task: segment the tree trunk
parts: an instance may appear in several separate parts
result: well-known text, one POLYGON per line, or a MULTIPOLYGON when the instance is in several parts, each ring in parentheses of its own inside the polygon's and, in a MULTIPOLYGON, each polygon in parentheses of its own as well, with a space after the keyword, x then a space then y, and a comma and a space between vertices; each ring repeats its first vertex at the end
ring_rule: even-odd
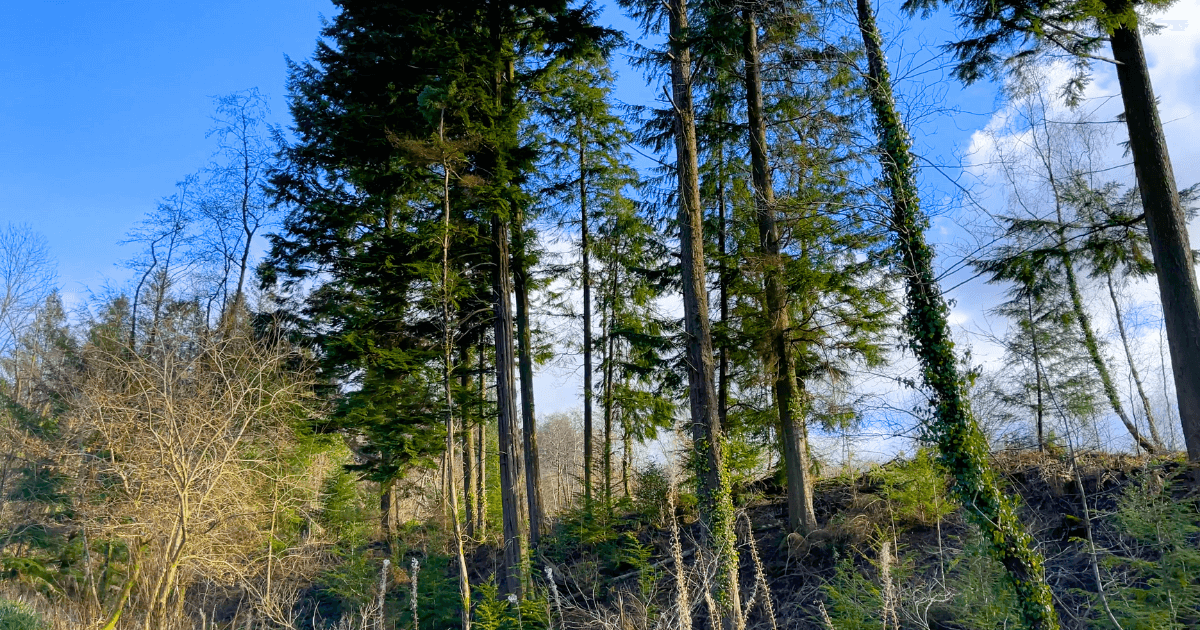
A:
POLYGON ((1033 298, 1031 293, 1027 297, 1028 319, 1035 371, 1036 385, 1036 405, 1035 416, 1038 448, 1039 452, 1045 452, 1044 429, 1044 422, 1043 383, 1040 352, 1037 336, 1037 329, 1034 317, 1033 298))
MULTIPOLYGON (((1057 223, 1057 245, 1064 269, 1073 310, 1090 359, 1100 378, 1103 390, 1110 406, 1134 439, 1136 447, 1140 447, 1150 453, 1157 453, 1157 448, 1142 436, 1124 408, 1090 321, 1090 317, 1085 308, 1067 242, 1062 200, 1058 185, 1051 152, 1050 141, 1047 130, 1046 148, 1040 150, 1041 157, 1054 198, 1057 223)), ((1036 147, 1040 142, 1034 129, 1033 141, 1036 147)))
MULTIPOLYGON (((729 299, 728 291, 729 277, 727 253, 727 204, 725 186, 725 165, 724 142, 722 137, 718 150, 717 202, 718 208, 718 251, 720 256, 718 273, 720 309, 720 319, 722 326, 728 335, 729 299)), ((722 427, 728 426, 728 396, 729 388, 728 375, 729 353, 728 343, 722 342, 719 347, 718 366, 718 419, 722 427)))
MULTIPOLYGON (((468 538, 474 539, 476 534, 476 506, 477 500, 475 475, 475 451, 474 428, 470 426, 465 408, 464 407, 462 426, 463 456, 463 479, 465 514, 465 524, 466 534, 468 538)), ((459 366, 460 374, 460 387, 463 392, 468 392, 470 384, 470 359, 471 355, 467 346, 463 344, 460 348, 459 366)))
POLYGON ((1095 335, 1090 322, 1090 317, 1085 309, 1077 278, 1074 272, 1073 265, 1066 251, 1065 237, 1060 233, 1060 247, 1063 251, 1063 262, 1071 301, 1078 325, 1091 361, 1100 377, 1105 396, 1111 407, 1133 438, 1136 445, 1151 454, 1158 452, 1157 447, 1140 433, 1124 409, 1106 361, 1101 353, 1099 342, 1095 335))
POLYGON ((605 336, 603 391, 603 449, 602 454, 604 487, 602 493, 606 513, 612 514, 612 461, 613 445, 612 436, 614 407, 613 402, 613 375, 615 343, 615 337, 613 333, 617 295, 619 288, 619 264, 614 255, 611 267, 612 282, 610 287, 608 312, 604 317, 603 329, 605 336))
MULTIPOLYGON (((443 395, 445 407, 445 474, 444 485, 448 493, 448 502, 459 573, 460 598, 463 630, 470 630, 471 620, 470 588, 464 550, 463 535, 460 519, 457 492, 455 442, 454 399, 452 385, 454 340, 455 332, 451 315, 452 290, 450 284, 449 254, 451 222, 450 181, 450 165, 443 160, 443 192, 442 263, 441 285, 442 293, 443 359, 443 395)), ((439 125, 439 139, 445 143, 444 123, 439 125)), ((385 594, 381 593, 380 616, 384 614, 382 602, 385 594)))
POLYGON ((486 382, 486 359, 484 350, 481 345, 480 349, 479 376, 479 422, 476 427, 478 448, 476 455, 476 502, 477 512, 476 523, 478 539, 482 540, 486 536, 488 507, 487 502, 486 464, 487 460, 487 436, 486 427, 487 423, 486 406, 487 389, 486 382))
POLYGON ((379 505, 380 513, 380 527, 384 541, 391 541, 392 533, 392 523, 391 521, 393 500, 392 487, 395 480, 389 479, 388 481, 380 483, 380 501, 379 505))
POLYGON ((1186 219, 1181 204, 1138 30, 1136 24, 1115 29, 1110 39, 1123 101, 1131 150, 1146 220, 1158 282, 1170 352, 1182 429, 1189 460, 1200 461, 1200 372, 1193 364, 1200 351, 1200 291, 1198 291, 1186 219))
POLYGON ((671 73, 679 200, 680 252, 685 331, 687 336, 687 355, 690 408, 703 542, 717 555, 718 577, 715 586, 721 616, 720 623, 725 630, 740 628, 741 619, 736 542, 732 505, 723 453, 723 431, 718 416, 704 258, 703 219, 698 180, 698 152, 693 103, 687 0, 668 0, 670 29, 671 73))
POLYGON ((924 240, 925 219, 920 210, 909 138, 896 110, 881 40, 868 0, 857 0, 858 21, 868 61, 867 88, 883 153, 881 159, 892 202, 890 226, 897 239, 901 269, 905 277, 907 310, 905 322, 913 351, 922 365, 924 383, 933 393, 934 418, 928 429, 939 450, 939 464, 951 478, 951 494, 963 505, 966 517, 982 530, 992 556, 1005 567, 1007 579, 1016 592, 1019 611, 1024 625, 1032 630, 1055 630, 1059 627, 1052 594, 1045 581, 1042 555, 1032 548, 1033 539, 1025 532, 1010 501, 1002 494, 988 462, 986 442, 973 419, 958 370, 947 318, 948 309, 940 294, 933 268, 932 252, 924 240))
POLYGON ((631 486, 632 462, 632 440, 630 434, 629 421, 622 412, 622 438, 623 442, 622 465, 622 474, 623 494, 626 499, 632 498, 631 486))
POLYGON ((1119 334, 1132 378, 1146 417, 1150 438, 1158 451, 1164 450, 1165 446, 1158 431, 1157 426, 1149 398, 1145 391, 1143 382, 1137 369, 1123 321, 1123 316, 1117 296, 1111 273, 1107 273, 1106 278, 1109 293, 1113 306, 1119 334))
POLYGON ((526 523, 523 490, 523 466, 517 439, 513 344, 513 314, 511 305, 512 285, 509 267, 510 258, 508 250, 509 238, 507 221, 497 215, 492 216, 493 289, 495 293, 495 320, 494 325, 496 369, 495 373, 500 482, 503 529, 504 576, 501 582, 505 593, 520 596, 522 591, 521 566, 523 559, 524 524, 526 523))
POLYGON ((586 147, 582 117, 576 119, 579 129, 579 188, 581 215, 581 247, 583 303, 584 413, 584 455, 583 472, 585 509, 590 510, 593 494, 592 471, 593 449, 593 386, 591 300, 590 254, 590 240, 586 180, 586 147))
POLYGON ((791 530, 811 531, 817 526, 813 503, 811 482, 803 418, 797 413, 801 402, 797 398, 794 364, 791 344, 788 338, 790 325, 786 292, 782 278, 783 266, 767 146, 761 78, 761 63, 755 15, 746 9, 743 13, 745 32, 744 45, 745 73, 750 153, 758 223, 760 255, 762 259, 771 353, 766 365, 775 367, 774 392, 787 479, 788 499, 788 523, 791 530))
POLYGON ((512 240, 513 244, 518 352, 525 487, 529 524, 529 542, 531 550, 538 548, 544 519, 540 482, 540 470, 537 445, 534 403, 531 335, 529 317, 527 245, 525 241, 523 212, 517 212, 514 222, 512 240))

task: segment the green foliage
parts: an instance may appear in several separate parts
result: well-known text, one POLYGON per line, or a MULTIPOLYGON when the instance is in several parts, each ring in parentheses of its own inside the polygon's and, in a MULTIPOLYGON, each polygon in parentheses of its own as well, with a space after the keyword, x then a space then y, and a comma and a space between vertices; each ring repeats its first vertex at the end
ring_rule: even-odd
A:
POLYGON ((1004 628, 1012 625, 1014 613, 1018 608, 1014 592, 1006 583, 1004 567, 991 557, 986 543, 974 529, 967 539, 963 553, 953 557, 946 565, 947 582, 953 586, 953 599, 931 610, 930 616, 949 622, 956 622, 970 628, 1004 628))
POLYGON ((536 597, 530 597, 513 603, 514 596, 501 600, 496 584, 492 579, 475 587, 472 601, 476 602, 475 607, 475 617, 473 627, 479 630, 541 630, 549 627, 547 601, 536 597))
POLYGON ((1118 509, 1113 519, 1131 547, 1132 555, 1106 555, 1103 566, 1117 577, 1118 587, 1108 596, 1114 612, 1126 630, 1193 628, 1200 624, 1200 500, 1194 497, 1176 498, 1170 484, 1149 476, 1125 492, 1118 502, 1118 509))
POLYGON ((905 460, 897 465, 873 469, 872 473, 883 486, 881 494, 888 502, 893 519, 899 524, 929 526, 953 512, 957 507, 946 497, 946 476, 937 465, 934 453, 930 449, 921 448, 913 458, 905 460))
POLYGON ((880 586, 857 566, 851 556, 838 561, 833 578, 821 586, 826 598, 828 612, 838 630, 878 630, 880 626, 880 618, 883 600, 880 586))
POLYGON ((323 528, 334 536, 338 543, 339 548, 351 550, 367 542, 371 529, 367 520, 369 512, 364 506, 355 475, 343 469, 339 468, 323 482, 321 493, 321 507, 319 522, 323 528))
POLYGON ((636 471, 636 487, 634 499, 634 509, 649 525, 659 528, 663 528, 667 525, 669 499, 671 485, 667 470, 652 461, 644 467, 636 471))
POLYGON ((330 620, 339 619, 344 615, 360 608, 377 596, 379 573, 379 563, 366 553, 350 553, 341 555, 336 565, 322 572, 316 581, 316 606, 321 617, 330 620))
MULTIPOLYGON (((462 604, 457 577, 452 572, 456 570, 455 557, 439 554, 418 558, 421 564, 417 584, 418 621, 422 628, 450 628, 461 627, 461 616, 462 604)), ((397 628, 408 628, 412 626, 411 595, 411 583, 401 581, 388 596, 394 599, 388 605, 399 610, 397 628)), ((411 559, 400 554, 396 559, 398 568, 410 572, 411 559)))
POLYGON ((0 600, 0 630, 47 630, 48 626, 35 611, 26 605, 21 603, 0 600))

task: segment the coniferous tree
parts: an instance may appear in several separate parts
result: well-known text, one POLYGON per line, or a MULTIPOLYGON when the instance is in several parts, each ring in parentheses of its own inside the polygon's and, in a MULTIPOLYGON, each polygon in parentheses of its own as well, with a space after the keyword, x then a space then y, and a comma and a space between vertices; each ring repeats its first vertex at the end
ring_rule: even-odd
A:
POLYGON ((583 297, 582 319, 584 452, 583 461, 584 504, 590 504, 593 496, 593 436, 594 366, 593 313, 595 226, 618 205, 627 203, 625 196, 627 189, 636 185, 636 176, 625 147, 631 138, 620 117, 612 112, 611 94, 614 79, 602 49, 598 47, 555 68, 547 75, 539 114, 545 122, 545 170, 548 175, 544 191, 549 199, 575 209, 573 216, 559 210, 560 221, 569 225, 578 224, 580 236, 580 281, 583 297))

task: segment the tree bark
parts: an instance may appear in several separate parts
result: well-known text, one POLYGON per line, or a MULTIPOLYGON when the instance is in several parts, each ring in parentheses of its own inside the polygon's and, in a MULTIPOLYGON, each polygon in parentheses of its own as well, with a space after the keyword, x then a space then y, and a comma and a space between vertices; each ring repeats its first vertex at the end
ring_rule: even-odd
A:
POLYGON ((1043 381, 1041 365, 1040 349, 1037 338, 1037 329, 1034 317, 1033 298, 1032 294, 1027 296, 1028 318, 1035 371, 1036 385, 1036 408, 1035 413, 1038 448, 1039 452, 1045 452, 1044 429, 1044 413, 1043 390, 1042 385, 1043 381))
POLYGON ((1109 295, 1113 305, 1115 316, 1122 345, 1136 389, 1146 417, 1150 438, 1159 451, 1164 450, 1164 444, 1157 429, 1157 425, 1149 398, 1145 391, 1143 382, 1137 369, 1127 334, 1123 322, 1123 314, 1121 310, 1111 273, 1107 273, 1106 278, 1109 295))
POLYGON ((380 484, 380 525, 383 537, 385 541, 390 541, 392 534, 392 522, 391 522, 393 498, 392 491, 394 480, 390 479, 380 484))
POLYGON ((867 87, 882 151, 881 159, 892 202, 890 228, 895 233, 906 287, 907 312, 904 316, 911 347, 920 362, 926 387, 932 391, 934 418, 927 429, 939 448, 939 464, 950 477, 952 495, 963 505, 966 517, 983 531, 991 555, 1005 567, 1007 580, 1015 591, 1021 619, 1030 630, 1056 630, 1059 626, 1051 592, 1045 581, 1042 556, 1032 547, 1033 540, 1022 526, 1010 501, 1002 494, 988 462, 986 442, 972 416, 958 370, 944 302, 934 273, 932 251, 923 238, 926 219, 920 209, 909 137, 896 110, 881 40, 868 0, 857 0, 858 23, 864 43, 868 66, 867 87))
POLYGON ((511 305, 512 283, 509 267, 509 248, 508 221, 497 215, 492 216, 493 289, 495 293, 495 319, 494 326, 496 365, 495 373, 501 502, 502 509, 504 574, 502 582, 505 593, 521 596, 522 588, 521 564, 523 560, 523 550, 525 515, 523 489, 523 465, 517 439, 513 344, 513 314, 511 305))
POLYGON ((539 544, 544 518, 540 485, 540 469, 538 457, 534 403, 531 335, 529 317, 527 244, 525 240, 523 212, 517 211, 512 233, 516 307, 516 315, 520 388, 525 489, 529 522, 528 526, 530 550, 536 549, 539 544))
POLYGON ((614 406, 613 395, 613 376, 615 343, 614 326, 616 304, 619 288, 619 264, 614 254, 611 269, 612 282, 609 288, 608 312, 604 317, 603 329, 605 334, 603 391, 603 444, 602 457, 604 489, 602 493, 605 511, 611 515, 612 508, 612 462, 613 446, 612 435, 614 406))
MULTIPOLYGON (((720 257, 718 270, 720 319, 723 328, 728 330, 729 302, 728 288, 729 276, 727 253, 727 203, 725 185, 725 166, 724 143, 722 138, 718 151, 718 174, 717 191, 718 213, 718 250, 720 257)), ((728 343, 721 343, 719 348, 718 365, 718 419, 722 427, 728 426, 728 396, 729 388, 728 375, 729 353, 728 343)))
MULTIPOLYGON (((463 478, 465 513, 465 524, 466 534, 468 538, 474 539, 476 534, 476 512, 477 496, 475 488, 476 484, 474 428, 470 424, 464 407, 462 426, 463 454, 463 478)), ((470 359, 471 355, 467 346, 463 344, 460 348, 459 366, 460 374, 460 387, 463 392, 469 391, 470 379, 470 359)))
MULTIPOLYGON (((1121 91, 1134 165, 1145 215, 1158 282, 1183 434, 1190 461, 1200 461, 1200 372, 1193 364, 1200 351, 1200 292, 1197 287, 1187 223, 1180 200, 1137 24, 1116 28, 1109 38, 1121 91)), ((1128 4, 1116 0, 1112 4, 1124 9, 1128 4)))
POLYGON ((585 508, 590 510, 593 494, 592 470, 593 450, 593 391, 591 286, 590 267, 590 240, 586 180, 586 147, 582 116, 576 120, 579 131, 579 187, 581 218, 581 245, 583 302, 584 412, 584 459, 583 468, 585 508))
POLYGON ((486 537, 488 505, 486 474, 487 455, 486 408, 487 389, 486 382, 486 359, 483 347, 480 347, 479 400, 479 422, 476 427, 478 448, 476 455, 476 505, 477 509, 476 526, 479 539, 486 537))
POLYGON ((680 251, 685 331, 687 338, 687 356, 690 410, 697 476, 702 538, 718 559, 718 577, 715 585, 722 626, 725 630, 740 628, 741 619, 736 538, 729 484, 724 461, 723 429, 717 415, 712 346, 705 271, 702 210, 699 191, 697 142, 693 101, 687 0, 668 0, 669 38, 679 201, 680 251))
POLYGON ((812 490, 803 418, 797 414, 801 402, 797 398, 793 353, 788 337, 790 325, 786 292, 782 276, 783 259, 780 252, 780 235, 776 219, 775 201, 768 155, 761 78, 761 60, 757 37, 757 27, 755 15, 748 9, 743 11, 744 28, 745 85, 748 115, 749 141, 759 234, 759 253, 762 259, 771 353, 767 362, 775 371, 774 386, 775 400, 787 479, 789 529, 809 531, 817 526, 813 503, 812 490))

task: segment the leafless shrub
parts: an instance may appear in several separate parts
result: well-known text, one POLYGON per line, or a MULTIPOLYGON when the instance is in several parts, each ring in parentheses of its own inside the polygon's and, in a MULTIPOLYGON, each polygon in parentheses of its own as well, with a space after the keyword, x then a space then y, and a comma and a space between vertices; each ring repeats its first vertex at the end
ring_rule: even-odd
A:
MULTIPOLYGON (((85 350, 86 369, 70 421, 87 439, 79 451, 81 474, 79 496, 91 498, 78 506, 82 529, 91 540, 121 540, 140 560, 142 570, 128 605, 142 615, 144 628, 157 628, 182 615, 189 587, 202 580, 217 584, 250 584, 264 568, 269 574, 283 565, 270 553, 262 557, 280 500, 279 483, 271 464, 287 441, 286 419, 306 409, 306 383, 295 374, 288 362, 294 358, 286 346, 254 340, 242 332, 222 336, 196 335, 163 338, 161 344, 134 354, 121 343, 94 343, 85 350)), ((273 602, 269 580, 261 600, 273 602)))

